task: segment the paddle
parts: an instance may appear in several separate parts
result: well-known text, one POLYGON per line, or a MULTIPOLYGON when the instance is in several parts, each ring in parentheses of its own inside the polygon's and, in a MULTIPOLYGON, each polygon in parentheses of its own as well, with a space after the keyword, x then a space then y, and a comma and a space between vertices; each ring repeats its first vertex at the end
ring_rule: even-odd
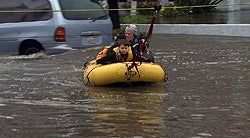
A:
POLYGON ((145 38, 145 40, 140 46, 140 53, 139 51, 130 66, 127 67, 128 72, 129 71, 134 67, 135 67, 137 72, 138 72, 140 78, 140 76, 139 71, 137 66, 138 66, 142 64, 142 49, 146 49, 149 45, 151 36, 152 36, 153 28, 153 26, 155 22, 157 14, 159 14, 160 11, 162 6, 158 3, 157 2, 154 6, 154 14, 152 19, 151 22, 148 32, 145 38), (138 61, 139 58, 140 60, 140 64, 137 64, 136 61, 138 61))

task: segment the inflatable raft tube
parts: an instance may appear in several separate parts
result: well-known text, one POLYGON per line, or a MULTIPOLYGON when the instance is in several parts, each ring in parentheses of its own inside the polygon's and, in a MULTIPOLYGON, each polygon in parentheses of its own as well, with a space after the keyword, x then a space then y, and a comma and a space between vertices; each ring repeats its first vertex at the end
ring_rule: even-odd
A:
POLYGON ((152 63, 142 62, 142 64, 137 66, 138 70, 138 72, 134 66, 131 70, 127 70, 127 67, 131 65, 133 63, 131 62, 125 62, 121 63, 114 63, 106 65, 96 64, 90 64, 85 68, 84 73, 84 79, 85 85, 99 86, 103 86, 112 84, 117 83, 130 83, 137 82, 154 83, 163 82, 165 79, 165 75, 166 75, 163 69, 160 65, 152 63))

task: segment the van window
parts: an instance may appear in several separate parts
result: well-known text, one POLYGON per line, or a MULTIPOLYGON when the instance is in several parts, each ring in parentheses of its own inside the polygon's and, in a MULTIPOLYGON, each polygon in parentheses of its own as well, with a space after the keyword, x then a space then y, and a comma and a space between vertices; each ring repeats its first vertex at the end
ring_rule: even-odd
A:
POLYGON ((22 22, 41 21, 48 20, 52 18, 51 6, 49 2, 50 1, 44 0, 0 0, 0 23, 5 23, 22 22), (24 10, 26 11, 33 10, 37 10, 39 11, 31 12, 24 12, 24 10), (13 11, 11 12, 1 12, 3 11, 13 11), (42 12, 38 10, 46 10, 42 12))
POLYGON ((104 11, 103 8, 98 1, 99 0, 60 0, 60 4, 64 18, 70 20, 83 20, 94 19, 92 20, 107 19, 108 17, 107 12, 104 11), (80 11, 81 10, 94 10, 92 11, 80 11), (78 11, 76 11, 72 12, 72 10, 80 10, 78 11))

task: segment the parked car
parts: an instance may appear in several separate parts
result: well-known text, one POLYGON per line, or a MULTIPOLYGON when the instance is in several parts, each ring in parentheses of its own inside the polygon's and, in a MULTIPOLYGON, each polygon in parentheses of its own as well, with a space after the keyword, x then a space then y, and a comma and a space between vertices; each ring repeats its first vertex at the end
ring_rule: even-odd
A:
POLYGON ((31 54, 42 51, 46 52, 48 54, 54 54, 63 52, 74 49, 78 49, 95 46, 110 45, 112 42, 112 23, 107 13, 98 2, 97 0, 0 0, 0 54, 23 55, 31 54))

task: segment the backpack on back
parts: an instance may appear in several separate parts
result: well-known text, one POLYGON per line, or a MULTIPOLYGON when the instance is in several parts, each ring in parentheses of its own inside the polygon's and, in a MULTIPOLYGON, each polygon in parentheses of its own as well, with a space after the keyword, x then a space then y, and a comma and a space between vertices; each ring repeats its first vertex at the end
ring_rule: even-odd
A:
POLYGON ((99 52, 96 58, 96 60, 100 59, 107 56, 108 49, 112 46, 105 46, 103 50, 99 52))

